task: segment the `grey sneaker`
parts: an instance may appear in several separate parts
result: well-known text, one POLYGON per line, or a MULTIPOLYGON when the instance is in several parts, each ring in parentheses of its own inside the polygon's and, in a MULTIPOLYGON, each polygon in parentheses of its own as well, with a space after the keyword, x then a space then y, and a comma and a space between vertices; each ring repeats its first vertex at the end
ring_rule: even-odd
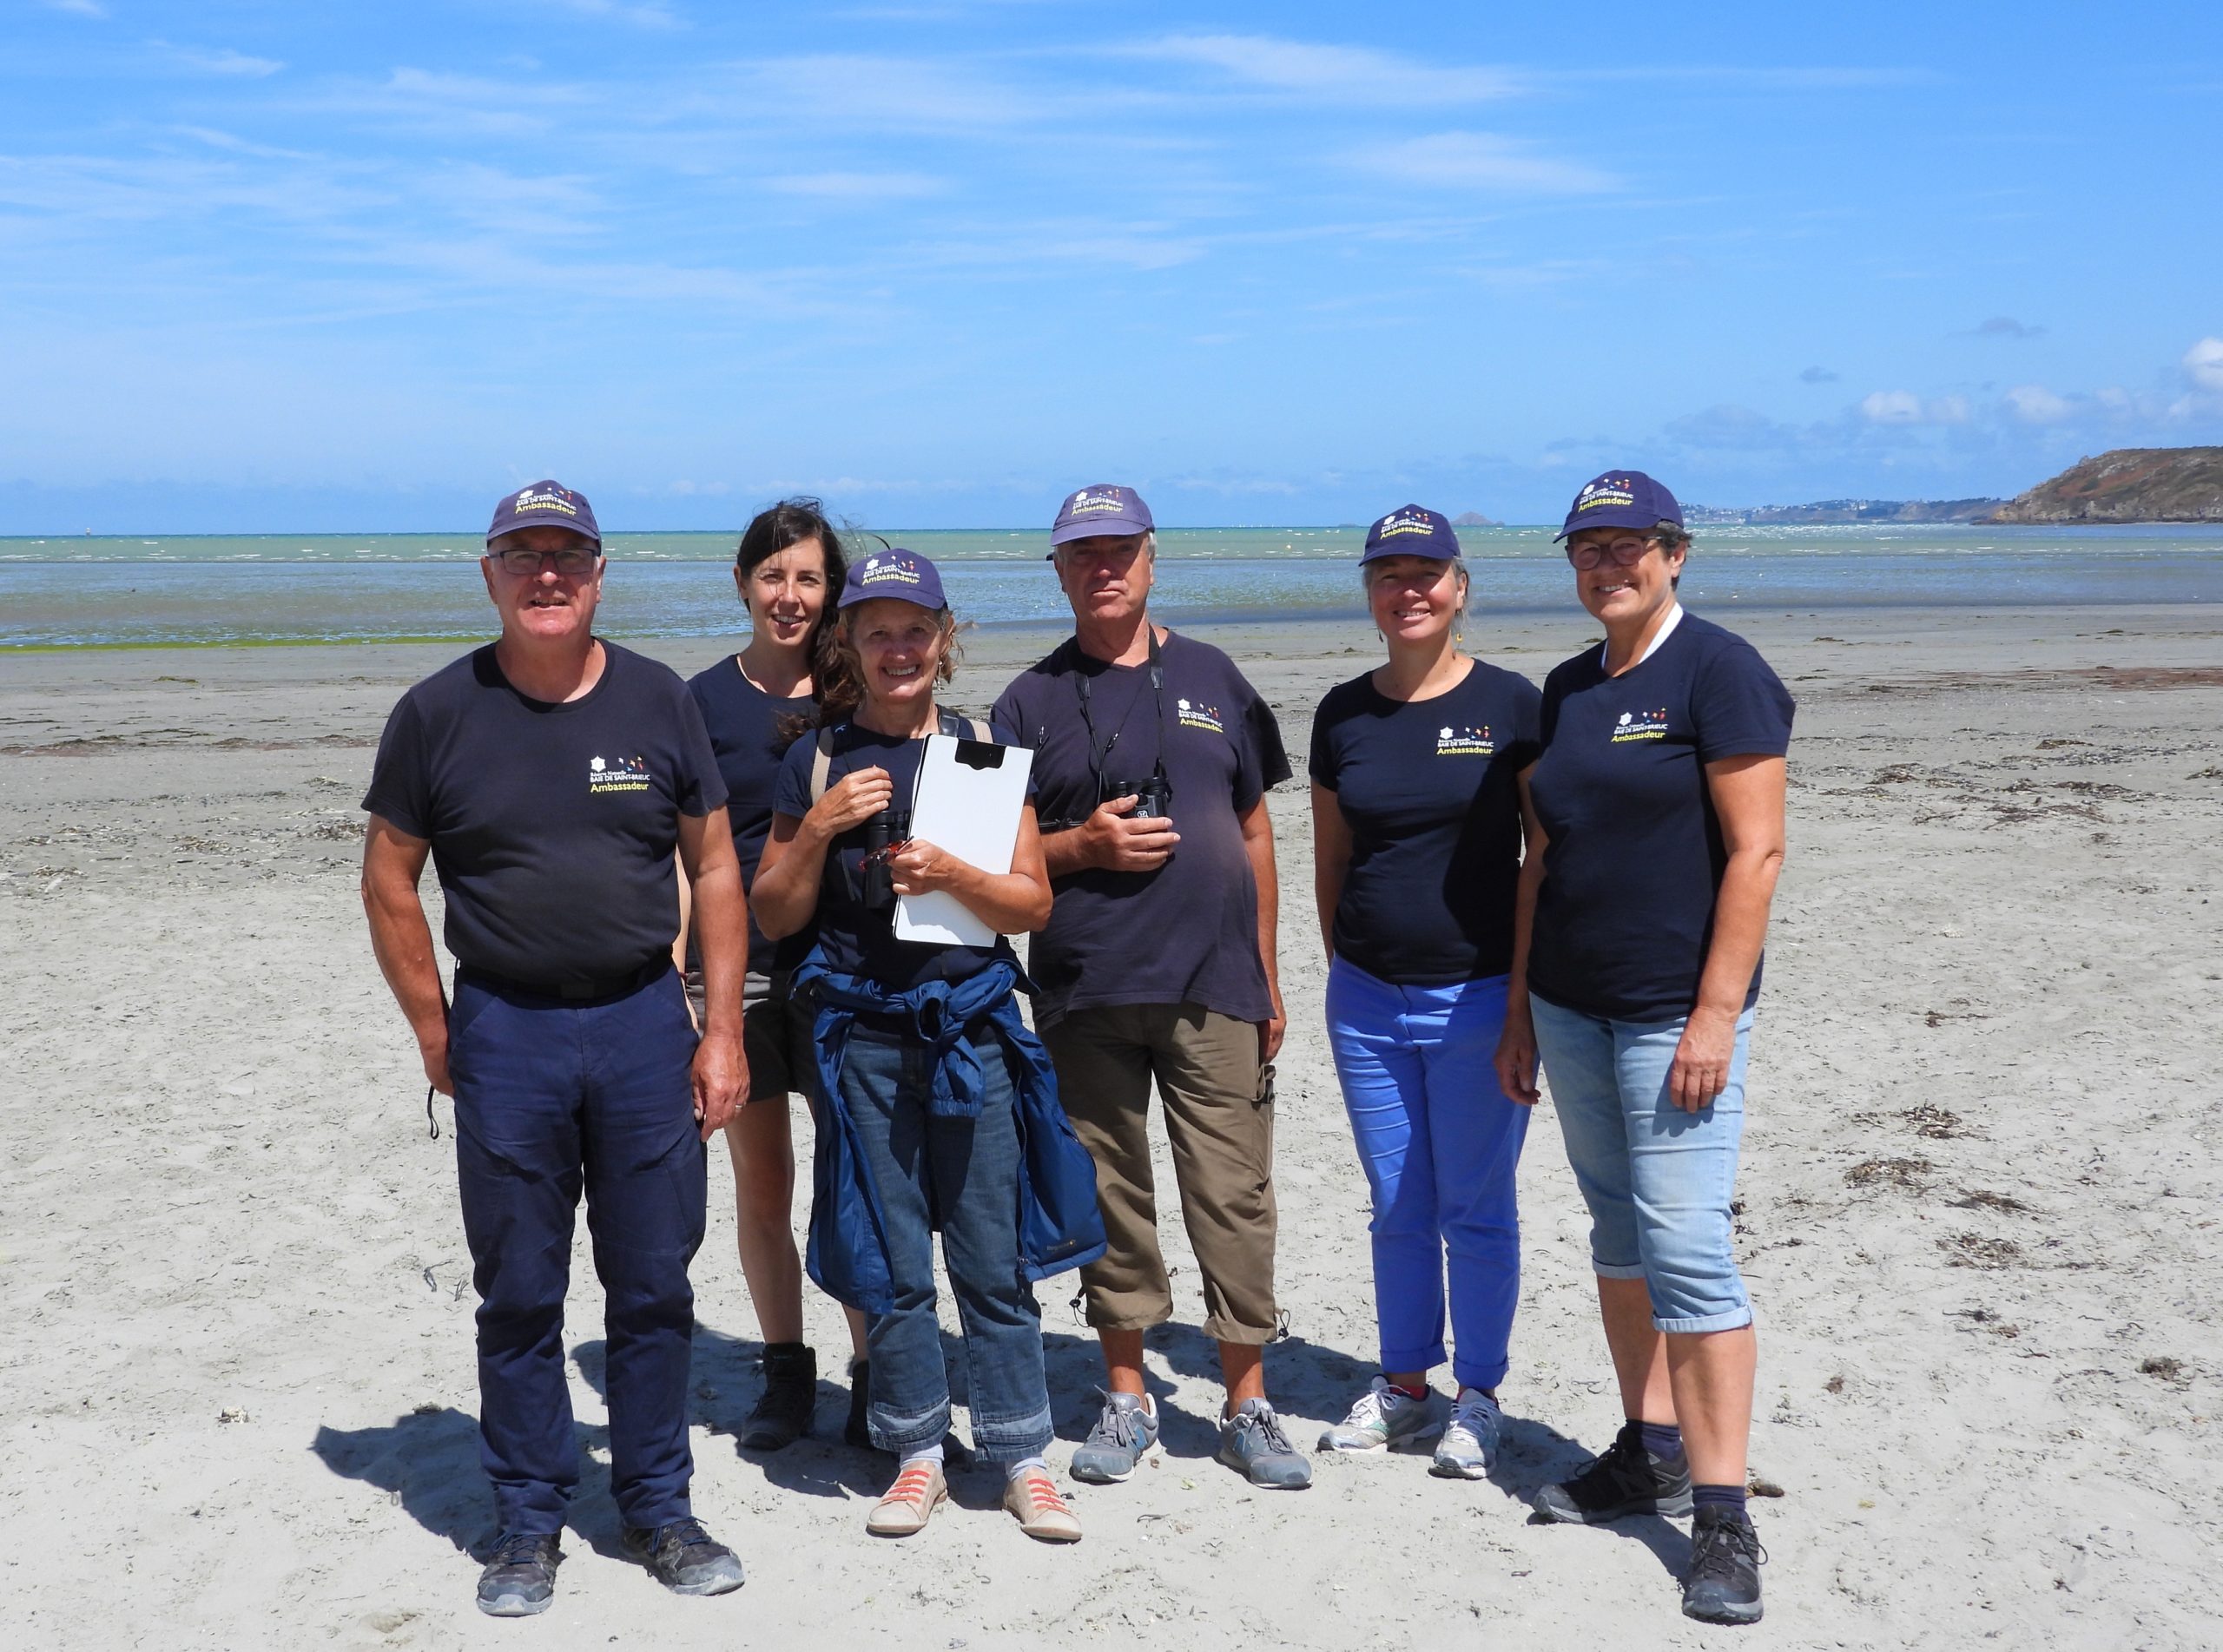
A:
POLYGON ((744 1580, 742 1564, 730 1549, 713 1539, 698 1520, 689 1518, 656 1528, 621 1528, 621 1545, 625 1553, 645 1566, 674 1593, 688 1596, 717 1596, 741 1588, 744 1580))
POLYGON ((1441 1478, 1479 1479, 1487 1478, 1497 1462, 1503 1415, 1496 1401, 1480 1390, 1462 1386, 1431 1464, 1431 1473, 1441 1478))
POLYGON ((1357 1399, 1343 1422, 1322 1432, 1317 1450, 1354 1453, 1371 1453, 1430 1438, 1444 1430, 1445 1424, 1439 1396, 1432 1391, 1418 1399, 1389 1385, 1385 1376, 1375 1377, 1368 1392, 1357 1399))
POLYGON ((1311 1464, 1289 1438, 1270 1404, 1263 1399, 1252 1399, 1220 1423, 1222 1443, 1217 1456, 1221 1462, 1243 1471, 1254 1485, 1270 1489, 1301 1489, 1310 1485, 1311 1464))
POLYGON ((1076 1480, 1098 1484, 1120 1483, 1128 1478, 1144 1455, 1158 1443, 1159 1419, 1141 1396, 1108 1392, 1103 1393, 1104 1406, 1085 1443, 1074 1452, 1069 1470, 1076 1480))
POLYGON ((558 1537, 554 1534, 519 1534, 505 1537, 498 1543, 484 1568, 477 1589, 477 1605, 483 1613, 498 1616, 521 1616, 543 1613, 552 1603, 555 1574, 564 1557, 558 1537))

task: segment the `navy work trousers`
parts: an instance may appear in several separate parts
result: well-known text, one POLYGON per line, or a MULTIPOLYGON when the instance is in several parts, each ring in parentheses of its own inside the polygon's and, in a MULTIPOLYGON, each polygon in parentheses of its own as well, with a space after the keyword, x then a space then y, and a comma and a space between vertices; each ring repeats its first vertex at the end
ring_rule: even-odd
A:
POLYGON ((626 1525, 652 1528, 688 1517, 691 1458, 686 1417, 694 1306, 687 1268, 704 1234, 706 1159, 693 1114, 689 1074, 696 1042, 676 972, 615 998, 577 1005, 459 973, 450 1021, 450 1070, 454 1082, 460 1199, 480 1303, 477 1316, 483 1464, 491 1484, 502 1534, 558 1531, 580 1473, 562 1337, 575 1212, 584 1189, 597 1273, 605 1290, 607 1399, 614 1500, 626 1525))

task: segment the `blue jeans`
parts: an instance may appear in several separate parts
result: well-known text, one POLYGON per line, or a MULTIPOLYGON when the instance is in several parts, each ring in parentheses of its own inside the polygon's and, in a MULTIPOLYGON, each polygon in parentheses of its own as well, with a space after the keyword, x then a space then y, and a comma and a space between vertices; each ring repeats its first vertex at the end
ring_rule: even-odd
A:
POLYGON ((1012 1463, 1042 1452, 1052 1438, 1038 1303, 1021 1268, 1019 1235, 1020 1151, 1011 1075, 999 1044, 978 1023, 986 1084, 978 1117, 931 1116, 932 1051, 858 1017, 840 1076, 841 1095, 854 1124, 881 1204, 896 1306, 871 1319, 867 1339, 871 1374, 870 1433, 876 1445, 897 1452, 940 1442, 950 1428, 951 1400, 936 1305, 932 1234, 938 1227, 962 1333, 973 1446, 986 1460, 1012 1463))
POLYGON ((689 1071, 697 1043, 676 972, 618 998, 581 1005, 486 984, 459 971, 450 1021, 449 1063, 455 1089, 458 1182, 476 1286, 482 1456, 503 1534, 557 1532, 580 1476, 563 1338, 575 1211, 584 1189, 597 1273, 604 1290, 612 1496, 626 1524, 650 1528, 689 1517, 692 1461, 686 1420, 694 1305, 687 1268, 704 1234, 707 1166, 693 1110, 689 1071))
POLYGON ((1509 1338, 1518 1299, 1520 1257, 1516 1175, 1530 1111, 1501 1094, 1492 1062, 1506 1010, 1507 978, 1502 976, 1441 986, 1401 986, 1383 982, 1338 957, 1331 964, 1325 996, 1329 1035, 1349 1116, 1372 1195, 1371 1241, 1382 1368, 1388 1372, 1424 1372, 1444 1360, 1446 1257, 1455 1379, 1463 1385, 1494 1390, 1507 1372, 1509 1338))
POLYGON ((1739 1328, 1753 1319, 1734 1257, 1731 1205, 1744 1121, 1744 1082, 1753 1010, 1740 1016, 1725 1088, 1706 1109, 1692 1114, 1673 1105, 1667 1083, 1685 1019, 1659 1023, 1619 1022, 1573 1010, 1530 995, 1539 1052, 1560 1118, 1569 1161, 1592 1215, 1592 1265, 1600 1278, 1645 1280, 1658 1330, 1689 1333, 1739 1328))

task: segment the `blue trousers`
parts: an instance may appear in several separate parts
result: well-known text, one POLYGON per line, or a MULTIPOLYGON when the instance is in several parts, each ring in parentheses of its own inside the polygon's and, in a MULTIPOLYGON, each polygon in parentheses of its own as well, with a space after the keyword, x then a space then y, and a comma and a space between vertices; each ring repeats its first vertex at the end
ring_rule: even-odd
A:
POLYGON ((854 1122, 881 1202, 895 1300, 894 1311, 872 1317, 867 1336, 871 1373, 870 1432, 876 1445, 897 1452, 940 1442, 950 1428, 951 1399, 936 1306, 933 1233, 939 1228, 966 1353, 973 1448, 986 1460, 1011 1463, 1042 1452, 1052 1438, 1038 1303, 1020 1267, 1019 1237, 1020 1153, 1012 1080, 1000 1047, 984 1036, 985 1096, 977 1117, 937 1117, 929 1113, 933 1056, 927 1047, 874 1028, 861 1017, 849 1039, 840 1079, 841 1099, 854 1122))
POLYGON ((1507 978, 1501 976, 1440 986, 1393 985, 1336 957, 1331 964, 1325 996, 1329 1039, 1348 1112, 1372 1196, 1371 1238, 1381 1364, 1385 1372, 1425 1372, 1445 1360, 1446 1259, 1455 1377, 1461 1385, 1494 1390, 1507 1374, 1509 1339, 1519 1294, 1520 1256, 1516 1174, 1530 1111, 1501 1094, 1492 1062, 1506 1011, 1507 978))
POLYGON ((696 1043, 676 972, 616 999, 579 1005, 485 984, 459 971, 450 1022, 450 1069, 455 1085, 458 1181, 476 1287, 482 1457, 503 1534, 557 1532, 580 1474, 562 1338, 575 1212, 584 1189, 597 1273, 605 1292, 606 1369, 613 1497, 625 1524, 652 1528, 688 1517, 691 1461, 686 1413, 694 1312, 688 1267, 704 1234, 706 1159, 692 1111, 689 1070, 696 1043))
POLYGON ((1752 1310, 1734 1257, 1732 1201, 1745 1112, 1745 1076, 1754 1010, 1746 1008, 1738 1019, 1726 1086, 1705 1109, 1689 1114, 1674 1106, 1667 1084, 1687 1017, 1652 1023, 1613 1020, 1572 1010, 1531 994, 1536 1039, 1572 1168, 1592 1215, 1593 1267, 1598 1277, 1646 1280, 1657 1330, 1670 1333, 1698 1333, 1741 1327, 1752 1322, 1752 1310))

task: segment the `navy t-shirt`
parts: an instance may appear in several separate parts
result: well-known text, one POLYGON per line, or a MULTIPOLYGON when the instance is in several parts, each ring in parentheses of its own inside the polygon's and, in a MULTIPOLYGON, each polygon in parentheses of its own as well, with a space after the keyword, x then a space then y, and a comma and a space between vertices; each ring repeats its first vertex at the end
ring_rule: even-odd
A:
POLYGON ((489 644, 411 688, 388 718, 362 807, 410 835, 427 840, 446 904, 445 944, 461 964, 545 988, 616 978, 643 969, 670 951, 679 930, 676 856, 679 816, 704 817, 727 798, 699 710, 678 676, 663 664, 605 642, 602 676, 583 698, 558 704, 531 700, 510 686, 489 644))
MULTIPOLYGON (((781 761, 793 737, 782 733, 782 725, 796 718, 808 720, 816 706, 811 696, 773 697, 747 678, 734 656, 727 656, 689 681, 688 687, 701 710, 727 791, 727 810, 745 892, 751 889, 768 833, 781 761)), ((775 944, 762 935, 751 914, 749 932, 749 966, 761 974, 791 968, 807 954, 812 939, 808 930, 775 944)))
POLYGON ((1171 633, 1161 645, 1163 714, 1146 665, 1116 667, 1086 656, 1072 639, 1013 681, 996 703, 991 719, 1000 740, 1033 748, 1037 805, 1045 823, 1079 824, 1099 805, 1098 775, 1134 784, 1147 780, 1162 755, 1171 787, 1171 815, 1181 841, 1163 867, 1144 873, 1089 868, 1053 880, 1053 916, 1030 944, 1029 971, 1040 990, 1034 1007, 1039 1024, 1052 1025, 1068 1010, 1101 1004, 1200 1004, 1209 1010, 1255 1023, 1269 1020, 1272 1009, 1258 944, 1256 885, 1237 818, 1290 772, 1274 714, 1223 651, 1171 633), (1090 681, 1089 716, 1084 719, 1078 681, 1090 681))
POLYGON ((1515 674, 1476 660, 1463 680, 1443 695, 1403 703, 1382 694, 1369 673, 1330 689, 1315 714, 1310 748, 1310 779, 1336 794, 1350 839, 1349 861, 1331 926, 1335 953, 1379 979, 1400 984, 1437 985, 1504 974, 1511 968, 1514 903, 1522 844, 1517 774, 1538 755, 1540 694, 1532 683, 1515 674))
MULTIPOLYGON (((1557 667, 1547 679, 1542 706, 1543 754, 1531 774, 1531 797, 1548 840, 1534 931, 1528 981, 1534 992, 1564 1007, 1613 1020, 1670 1021, 1693 1009, 1710 944, 1715 899, 1727 858, 1703 765, 1732 755, 1786 754, 1795 702, 1775 673, 1745 640, 1686 611, 1656 654, 1619 677, 1607 677, 1596 646, 1557 667)), ((1757 1000, 1762 972, 1757 962, 1746 1003, 1757 1000)))
MULTIPOLYGON (((969 978, 998 958, 1016 959, 1007 942, 1000 938, 992 949, 897 939, 892 908, 875 912, 864 905, 862 872, 869 822, 839 834, 828 846, 815 918, 816 944, 825 967, 838 973, 861 975, 899 991, 936 979, 957 982, 969 978)), ((828 790, 852 772, 875 767, 887 771, 893 784, 893 809, 907 813, 915 793, 926 740, 889 736, 848 721, 836 726, 827 782, 828 790)), ((774 806, 776 812, 800 819, 810 811, 815 735, 800 740, 789 748, 781 767, 774 806)))

